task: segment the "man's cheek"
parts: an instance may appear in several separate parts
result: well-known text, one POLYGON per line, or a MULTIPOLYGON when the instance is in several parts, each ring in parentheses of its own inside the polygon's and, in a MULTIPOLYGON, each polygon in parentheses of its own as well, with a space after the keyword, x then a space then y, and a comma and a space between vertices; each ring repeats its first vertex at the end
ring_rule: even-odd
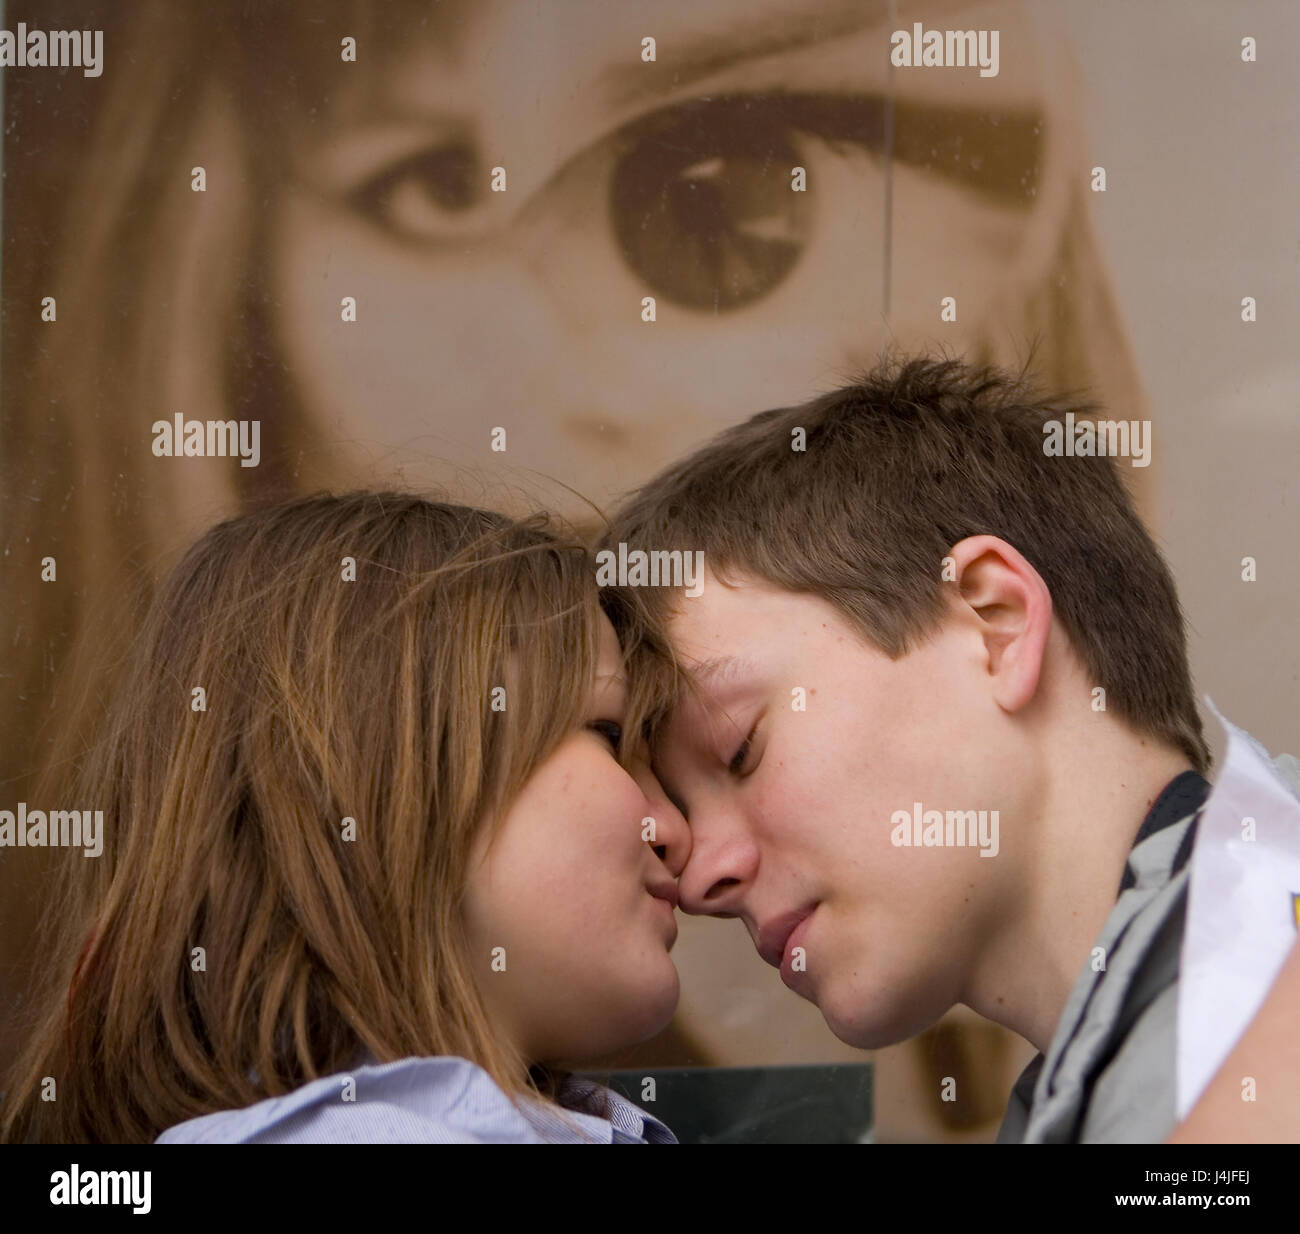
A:
POLYGON ((753 811, 755 820, 762 832, 801 851, 816 851, 837 829, 840 803, 832 783, 821 769, 803 765, 797 760, 787 759, 773 765, 766 775, 759 779, 752 789, 753 811))

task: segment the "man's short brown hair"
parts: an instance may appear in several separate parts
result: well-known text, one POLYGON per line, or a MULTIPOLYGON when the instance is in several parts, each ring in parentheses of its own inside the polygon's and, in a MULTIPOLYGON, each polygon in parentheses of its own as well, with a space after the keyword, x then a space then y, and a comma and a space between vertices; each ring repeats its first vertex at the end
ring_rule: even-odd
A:
MULTIPOLYGON (((1210 761, 1192 691, 1182 613, 1170 571, 1137 515, 1112 457, 1047 455, 1044 424, 1092 418, 1098 408, 1068 396, 1045 396, 1022 374, 952 359, 887 357, 852 383, 796 407, 767 410, 724 432, 640 488, 612 517, 602 546, 704 552, 708 567, 723 581, 740 572, 833 603, 870 644, 897 659, 936 628, 947 610, 941 563, 956 542, 978 533, 997 536, 1017 548, 1042 576, 1072 646, 1093 682, 1105 689, 1106 707, 1136 728, 1181 749, 1202 773, 1210 761)), ((606 592, 605 605, 631 653, 662 686, 668 649, 662 631, 679 594, 669 589, 617 587, 606 592)))

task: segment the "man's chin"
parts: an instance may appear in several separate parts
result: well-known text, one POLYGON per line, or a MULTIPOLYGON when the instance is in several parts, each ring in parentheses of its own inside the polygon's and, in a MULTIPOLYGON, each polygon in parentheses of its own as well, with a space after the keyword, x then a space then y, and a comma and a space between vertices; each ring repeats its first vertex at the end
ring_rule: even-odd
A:
POLYGON ((855 1048, 866 1050, 882 1049, 899 1043, 930 1027, 938 1017, 922 1017, 901 1013, 898 1009, 874 1006, 839 1006, 827 999, 825 1005, 819 1004, 825 1023, 837 1039, 855 1048))

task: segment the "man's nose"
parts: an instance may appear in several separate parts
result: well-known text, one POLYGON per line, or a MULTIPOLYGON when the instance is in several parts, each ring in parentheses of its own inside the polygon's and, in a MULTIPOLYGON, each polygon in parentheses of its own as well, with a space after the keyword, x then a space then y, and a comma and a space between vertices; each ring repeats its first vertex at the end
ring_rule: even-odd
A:
POLYGON ((679 878, 679 907, 688 914, 732 917, 741 915, 741 906, 753 883, 759 864, 757 846, 740 819, 719 806, 702 805, 698 808, 693 807, 690 825, 692 844, 689 858, 679 878))

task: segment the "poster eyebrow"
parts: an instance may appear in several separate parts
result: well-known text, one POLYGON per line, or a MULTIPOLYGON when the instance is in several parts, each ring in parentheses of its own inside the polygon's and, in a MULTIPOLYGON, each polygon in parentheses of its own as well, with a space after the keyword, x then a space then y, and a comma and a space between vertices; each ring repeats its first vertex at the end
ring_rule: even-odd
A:
POLYGON ((765 19, 750 16, 692 42, 672 46, 672 76, 629 71, 629 65, 621 61, 606 68, 596 79, 597 88, 613 107, 623 107, 723 72, 741 63, 775 53, 794 52, 885 21, 889 15, 888 0, 826 0, 799 15, 800 24, 792 24, 790 11, 776 12, 765 19))

